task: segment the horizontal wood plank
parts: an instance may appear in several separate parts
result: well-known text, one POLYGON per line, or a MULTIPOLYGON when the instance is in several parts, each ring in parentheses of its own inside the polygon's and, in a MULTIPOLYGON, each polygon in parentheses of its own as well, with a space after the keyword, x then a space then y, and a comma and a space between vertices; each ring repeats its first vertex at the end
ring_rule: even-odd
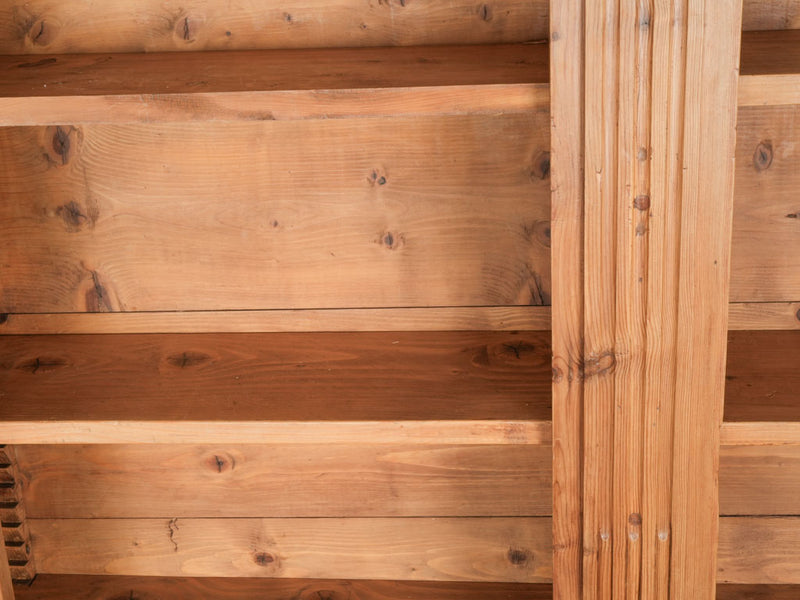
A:
POLYGON ((797 368, 797 358, 800 354, 800 331, 734 331, 729 334, 726 381, 726 394, 724 414, 725 421, 800 421, 800 373, 797 368))
POLYGON ((6 201, 0 208, 0 261, 5 265, 0 298, 0 312, 84 312, 449 306, 547 305, 550 297, 548 119, 546 111, 523 114, 386 119, 378 126, 369 119, 227 124, 191 124, 23 128, 0 128, 0 146, 7 157, 0 183, 6 201))
POLYGON ((717 588, 716 600, 795 600, 800 597, 800 586, 794 585, 766 585, 719 584, 717 588))
POLYGON ((196 578, 164 578, 121 576, 41 575, 29 586, 17 586, 16 600, 110 600, 134 597, 149 600, 208 600, 317 600, 322 597, 331 600, 552 600, 552 586, 548 584, 483 583, 477 582, 420 582, 398 581, 284 579, 202 577, 196 578))
POLYGON ((800 1, 796 0, 744 0, 743 5, 743 30, 749 31, 795 29, 800 29, 800 1))
POLYGON ((800 302, 777 302, 773 303, 730 303, 729 308, 729 331, 736 330, 777 330, 800 329, 800 302))
POLYGON ((775 445, 773 446, 722 446, 720 453, 719 494, 721 515, 800 515, 800 445, 775 445))
POLYGON ((551 514, 551 452, 549 446, 511 445, 427 446, 353 443, 348 445, 241 445, 219 446, 170 445, 16 446, 19 470, 23 475, 28 518, 318 517, 465 516, 543 516, 551 514))
POLYGON ((305 421, 484 420, 548 420, 550 408, 550 345, 548 332, 378 332, 372 333, 310 333, 60 336, 5 336, 0 339, 0 387, 4 395, 0 408, 0 421, 116 420, 145 421, 305 421))
POLYGON ((726 445, 761 445, 765 446, 778 445, 800 445, 800 422, 743 422, 724 422, 721 428, 721 444, 726 445))
POLYGON ((140 0, 136 4, 136 18, 131 18, 131 5, 123 2, 92 4, 82 0, 10 0, 0 8, 0 54, 68 53, 79 52, 147 52, 319 47, 340 47, 517 42, 548 38, 548 0, 502 0, 486 4, 455 0, 444 3, 386 2, 366 3, 355 0, 316 3, 288 0, 279 5, 256 3, 222 4, 207 0, 185 0, 180 3, 140 0))
POLYGON ((718 561, 718 582, 752 584, 800 584, 800 555, 797 551, 800 546, 800 518, 796 517, 770 518, 766 517, 728 517, 720 519, 720 539, 718 561))
POLYGON ((410 580, 544 582, 551 578, 550 518, 348 519, 112 519, 30 520, 34 547, 38 557, 37 566, 40 573, 108 574, 170 576, 201 576, 211 574, 224 577, 353 578, 410 580))
MULTIPOLYGON (((432 307, 418 308, 227 311, 95 313, 50 313, 6 314, 0 323, 0 335, 54 334, 207 333, 309 332, 404 331, 508 331, 527 330, 548 331, 550 327, 550 306, 486 306, 482 307, 432 307)), ((754 324, 765 324, 769 319, 776 329, 787 328, 786 308, 780 307, 769 312, 741 310, 752 330, 754 324)))

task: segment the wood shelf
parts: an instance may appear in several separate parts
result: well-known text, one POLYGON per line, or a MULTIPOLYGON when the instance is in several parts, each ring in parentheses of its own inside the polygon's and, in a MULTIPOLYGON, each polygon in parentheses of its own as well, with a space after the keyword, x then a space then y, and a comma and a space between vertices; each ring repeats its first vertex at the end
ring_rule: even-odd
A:
POLYGON ((546 43, 481 46, 443 46, 396 48, 266 50, 229 52, 26 56, 0 56, 0 125, 38 125, 68 123, 243 120, 247 121, 444 113, 528 111, 547 98, 548 50, 546 43))

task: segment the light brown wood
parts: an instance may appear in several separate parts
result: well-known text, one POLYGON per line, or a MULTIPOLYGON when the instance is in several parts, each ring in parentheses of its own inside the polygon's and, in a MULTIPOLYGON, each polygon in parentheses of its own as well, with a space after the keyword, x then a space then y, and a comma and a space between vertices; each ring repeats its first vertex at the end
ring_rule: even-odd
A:
POLYGON ((4 395, 0 408, 0 422, 18 421, 282 421, 547 420, 550 415, 550 344, 547 332, 377 332, 373 333, 316 333, 48 336, 5 336, 0 339, 0 387, 4 395))
POLYGON ((725 421, 738 421, 800 421, 800 374, 797 368, 800 351, 800 331, 739 331, 729 333, 728 354, 725 389, 725 421))
POLYGON ((553 328, 552 337, 553 359, 552 413, 553 425, 553 572, 554 576, 553 599, 558 600, 576 600, 581 597, 583 544, 582 539, 582 471, 581 456, 583 408, 582 358, 583 352, 583 287, 581 279, 583 271, 583 106, 583 54, 584 4, 582 0, 573 2, 551 2, 550 29, 551 59, 551 153, 557 160, 551 164, 552 191, 551 200, 553 299, 553 328))
MULTIPOLYGON (((310 332, 401 331, 550 331, 550 306, 486 306, 481 307, 427 307, 399 309, 364 309, 229 311, 108 313, 34 313, 5 315, 0 324, 0 333, 8 335, 53 334, 200 333, 310 332)), ((786 308, 774 309, 768 316, 759 312, 747 315, 750 330, 754 323, 763 324, 768 317, 777 328, 786 328, 786 308)))
POLYGON ((800 445, 770 446, 723 446, 720 451, 720 515, 800 515, 800 499, 798 495, 800 478, 800 445))
POLYGON ((743 27, 744 31, 759 30, 800 29, 800 2, 796 0, 745 0, 743 10, 743 27))
POLYGON ((721 428, 721 443, 727 445, 800 445, 800 422, 724 422, 721 428))
POLYGON ((25 496, 28 518, 109 518, 236 517, 549 516, 551 512, 551 451, 548 445, 419 445, 369 444, 354 438, 349 445, 229 445, 219 446, 169 445, 17 446, 18 466, 25 475, 25 496))
POLYGON ((17 590, 17 600, 104 600, 136 598, 151 600, 238 600, 246 599, 269 600, 316 600, 323 598, 335 600, 552 600, 552 585, 546 584, 483 583, 473 582, 419 582, 360 580, 332 580, 199 577, 199 578, 164 578, 113 576, 40 575, 31 586, 20 586, 17 590))
POLYGON ((0 544, 0 600, 14 600, 15 598, 9 566, 4 544, 0 544))
POLYGON ((719 566, 717 576, 719 582, 729 583, 794 584, 800 583, 800 557, 797 550, 800 545, 800 517, 773 518, 758 517, 728 517, 720 520, 719 566))
MULTIPOLYGON (((15 448, 9 445, 0 446, 0 532, 0 546, 5 546, 5 556, 0 552, 0 571, 6 564, 10 569, 11 579, 16 582, 31 581, 35 576, 35 563, 33 558, 25 506, 25 486, 19 470, 15 448)), ((3 575, 0 576, 0 589, 3 585, 3 575)), ((0 591, 0 600, 4 600, 5 596, 0 591)))
MULTIPOLYGON (((581 515, 583 546, 555 539, 556 549, 582 558, 582 571, 574 562, 556 561, 556 598, 713 598, 717 531, 717 472, 724 383, 735 134, 741 2, 725 2, 591 3, 571 2, 569 10, 553 7, 554 30, 552 86, 565 85, 561 93, 553 93, 553 106, 578 102, 585 109, 581 135, 585 154, 584 203, 574 185, 562 191, 558 183, 582 172, 572 161, 581 154, 580 144, 552 149, 554 254, 562 243, 576 258, 569 262, 554 261, 553 326, 556 382, 568 372, 558 366, 575 359, 565 342, 573 330, 581 348, 582 408, 556 385, 554 396, 554 441, 570 449, 571 455, 554 454, 555 532, 568 530, 581 515), (584 47, 572 37, 571 67, 557 63, 562 22, 558 10, 584 26, 584 47), (582 307, 561 311, 558 290, 583 290, 582 307), (584 225, 559 230, 559 209, 584 220, 584 225), (573 494, 560 504, 573 512, 559 514, 560 490, 573 494), (702 49, 714 46, 713 56, 702 49)), ((563 134, 554 118, 553 141, 563 134)), ((572 128, 582 122, 573 115, 572 128)))
POLYGON ((98 519, 30 520, 40 573, 107 574, 173 576, 226 576, 308 578, 354 578, 410 580, 539 582, 551 579, 550 518, 332 519, 175 519, 148 520, 134 519, 110 520, 98 519))
MULTIPOLYGON (((800 104, 800 34, 797 30, 787 31, 773 31, 777 29, 784 29, 785 25, 775 27, 757 27, 768 31, 744 32, 742 41, 741 74, 739 85, 739 106, 780 105, 800 104)), ((800 2, 790 0, 792 7, 786 6, 787 18, 789 12, 794 12, 800 18, 800 2)), ((779 10, 779 5, 785 2, 752 2, 754 6, 772 7, 779 10)), ((795 27, 800 26, 800 20, 795 27)))
POLYGON ((547 0, 505 0, 484 4, 458 0, 434 4, 399 1, 367 3, 350 0, 320 3, 311 3, 289 0, 278 5, 248 2, 231 4, 202 0, 169 1, 145 0, 137 3, 135 18, 131 17, 131 5, 116 3, 94 4, 85 0, 10 0, 0 10, 0 54, 18 54, 88 52, 124 52, 187 51, 298 47, 339 47, 517 42, 547 38, 547 0))
POLYGON ((0 300, 0 312, 94 312, 293 308, 352 308, 550 304, 548 145, 547 112, 523 114, 386 119, 378 124, 369 119, 227 124, 182 124, 0 129, 0 147, 7 158, 0 186, 7 200, 0 209, 0 259, 5 265, 0 300), (436 148, 432 154, 420 154, 421 148, 436 148))
POLYGON ((736 330, 771 330, 800 329, 800 302, 781 302, 777 303, 730 303, 729 308, 729 331, 736 330))
POLYGON ((797 301, 800 296, 800 283, 794 258, 800 251, 800 207, 796 192, 800 182, 800 173, 796 167, 800 159, 800 103, 794 106, 740 108, 736 159, 737 164, 732 251, 731 296, 732 301, 750 302, 797 301))
POLYGON ((520 44, 476 47, 471 46, 196 53, 23 56, 0 56, 0 70, 7 75, 0 81, 1 125, 43 125, 177 121, 256 121, 361 116, 482 113, 531 110, 538 103, 546 105, 548 52, 546 44, 520 44))
MULTIPOLYGON (((120 421, 88 421, 84 420, 48 421, 43 420, 23 421, 0 421, 0 438, 16 444, 257 444, 266 441, 276 444, 307 444, 350 443, 356 439, 362 443, 413 444, 476 444, 483 445, 516 444, 546 445, 551 443, 551 424, 547 421, 483 420, 325 421, 193 421, 189 420, 153 421, 132 420, 120 421)), ((747 438, 756 435, 747 431, 738 435, 747 438)))

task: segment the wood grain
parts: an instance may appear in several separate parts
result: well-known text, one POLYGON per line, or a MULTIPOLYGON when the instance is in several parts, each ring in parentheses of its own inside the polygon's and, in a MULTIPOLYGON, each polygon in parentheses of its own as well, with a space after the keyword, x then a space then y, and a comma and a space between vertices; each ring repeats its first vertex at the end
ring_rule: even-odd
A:
POLYGON ((735 515, 800 515, 800 445, 771 446, 723 446, 720 451, 720 515, 735 515))
MULTIPOLYGON (((218 419, 211 421, 181 420, 160 421, 156 420, 97 421, 77 420, 56 421, 39 419, 28 421, 0 421, 0 438, 16 444, 259 444, 267 440, 275 444, 297 444, 302 445, 351 443, 354 439, 362 443, 413 444, 433 445, 452 444, 500 445, 509 444, 549 445, 551 441, 551 425, 549 421, 513 420, 412 420, 390 421, 223 421, 218 419)), ((767 434, 770 440, 785 439, 800 439, 800 432, 773 431, 759 427, 756 432, 746 426, 733 435, 738 438, 760 440, 767 434)))
POLYGON ((297 308, 354 308, 550 304, 549 231, 549 148, 546 111, 524 114, 387 119, 377 124, 369 119, 256 123, 104 126, 0 129, 0 147, 8 155, 0 182, 6 201, 0 209, 1 261, 6 264, 0 296, 1 312, 90 312, 297 308))
POLYGON ((738 331, 729 333, 725 402, 725 420, 730 422, 745 421, 800 421, 800 398, 797 393, 800 386, 800 374, 797 369, 797 358, 800 352, 800 331, 738 331))
POLYGON ((720 520, 719 566, 716 579, 722 583, 765 584, 800 584, 800 559, 796 550, 800 545, 800 518, 794 517, 775 518, 757 517, 728 517, 720 520))
POLYGON ((333 600, 551 600, 553 587, 548 584, 527 584, 460 582, 419 582, 397 581, 282 579, 244 578, 164 578, 120 576, 40 575, 31 586, 17 587, 17 600, 109 600, 133 597, 142 600, 202 600, 212 598, 219 600, 315 600, 322 597, 333 600))
POLYGON ((5 336, 0 339, 0 387, 4 395, 0 408, 0 421, 115 420, 152 421, 324 421, 502 419, 548 420, 550 412, 550 344, 547 332, 493 333, 398 332, 394 333, 312 333, 58 336, 5 336))
POLYGON ((800 302, 778 302, 774 303, 729 303, 729 331, 736 330, 773 330, 800 329, 800 302))
POLYGON ((800 2, 796 0, 745 0, 743 10, 743 27, 744 31, 761 30, 800 29, 800 2))
POLYGON ((79 52, 135 52, 221 50, 269 48, 344 47, 441 44, 479 44, 547 39, 548 1, 504 0, 487 4, 456 0, 444 3, 386 2, 365 3, 354 0, 340 0, 320 4, 290 0, 277 5, 249 2, 229 4, 205 0, 166 1, 148 0, 135 3, 136 18, 131 18, 132 5, 120 2, 97 4, 84 0, 13 0, 3 4, 0 15, 0 54, 70 53, 79 52))
POLYGON ((719 584, 717 587, 717 600, 794 600, 800 596, 800 586, 784 585, 759 585, 755 584, 747 585, 725 584, 719 584))
POLYGON ((55 573, 178 576, 201 576, 211 574, 225 577, 350 578, 443 581, 545 582, 551 578, 550 518, 350 519, 211 519, 109 520, 99 519, 31 520, 31 525, 40 573, 55 573))
MULTIPOLYGON (((787 74, 800 75, 800 22, 797 27, 792 30, 780 31, 758 31, 744 32, 742 36, 741 62, 740 67, 741 75, 770 75, 787 74)), ((799 11, 800 3, 796 3, 799 11)))
POLYGON ((766 446, 775 445, 800 445, 800 422, 723 422, 721 429, 721 443, 727 445, 762 445, 766 446))
MULTIPOLYGON (((374 309, 329 309, 237 311, 150 312, 126 313, 32 313, 5 315, 0 325, 0 334, 10 335, 51 334, 201 333, 313 332, 402 331, 550 331, 550 306, 485 306, 481 307, 433 307, 374 309)), ((768 319, 773 328, 786 328, 790 318, 800 323, 793 314, 787 314, 791 307, 786 305, 771 309, 739 310, 746 313, 747 329, 762 328, 753 325, 766 325, 768 319)))
POLYGON ((796 167, 800 158, 800 105, 773 107, 752 107, 740 109, 738 129, 736 187, 732 249, 731 300, 735 302, 796 301, 800 298, 800 282, 797 276, 797 265, 794 257, 800 253, 800 207, 796 192, 800 182, 800 173, 796 167))
POLYGON ((346 445, 234 445, 216 446, 168 445, 16 446, 19 469, 23 473, 28 517, 33 518, 310 517, 477 516, 549 516, 551 512, 551 452, 549 446, 511 445, 425 445, 368 444, 356 440, 346 445))
POLYGON ((15 597, 12 585, 12 580, 4 544, 0 544, 0 600, 14 600, 15 597))
POLYGON ((2 125, 44 125, 178 121, 252 121, 410 115, 517 112, 535 109, 537 104, 546 106, 548 53, 546 44, 518 44, 514 45, 264 51, 191 53, 24 56, 0 56, 0 108, 2 125))

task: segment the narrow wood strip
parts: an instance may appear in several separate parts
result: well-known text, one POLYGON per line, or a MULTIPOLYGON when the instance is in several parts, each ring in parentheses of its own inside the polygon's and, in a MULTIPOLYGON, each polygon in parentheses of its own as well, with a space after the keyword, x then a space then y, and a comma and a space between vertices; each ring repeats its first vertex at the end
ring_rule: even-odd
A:
POLYGON ((745 31, 741 38, 741 56, 740 71, 743 76, 754 75, 767 75, 790 74, 800 76, 800 28, 777 31, 745 31))
POLYGON ((742 330, 779 330, 800 329, 800 302, 778 302, 774 303, 729 303, 729 331, 742 330))
MULTIPOLYGON (((77 421, 179 421, 260 422, 291 421, 550 420, 550 340, 547 332, 422 332, 171 334, 8 336, 0 337, 0 386, 4 394, 0 409, 0 422, 77 421)), ((14 431, 11 422, 2 426, 14 431)))
POLYGON ((546 421, 511 421, 507 420, 479 421, 371 421, 367 422, 317 421, 278 422, 274 421, 84 421, 0 421, 0 438, 14 444, 256 444, 268 441, 272 444, 322 444, 351 443, 357 439, 360 443, 413 444, 478 444, 482 445, 515 444, 542 445, 551 442, 551 423, 546 421))
POLYGON ((717 589, 717 600, 795 600, 800 597, 800 586, 796 585, 761 585, 755 584, 747 585, 725 584, 718 584, 717 589))
POLYGON ((752 515, 797 515, 800 511, 798 496, 800 477, 800 444, 793 445, 745 446, 723 446, 720 451, 720 514, 737 516, 752 515))
POLYGON ((720 519, 720 538, 717 579, 720 583, 766 584, 800 584, 800 556, 797 551, 800 546, 800 518, 796 517, 774 518, 760 517, 728 517, 720 519))
POLYGON ((164 94, 4 98, 0 98, 0 126, 20 126, 78 124, 186 122, 279 121, 404 116, 518 113, 538 110, 547 103, 549 92, 547 84, 518 83, 472 86, 464 85, 444 87, 409 87, 386 89, 164 94))
POLYGON ((739 107, 792 105, 800 103, 800 74, 774 74, 772 75, 742 75, 739 80, 738 103, 739 107))
POLYGON ((110 600, 114 598, 146 598, 150 600, 206 600, 212 598, 216 600, 315 600, 319 598, 336 600, 552 600, 552 586, 548 584, 528 584, 461 582, 419 582, 397 581, 236 578, 203 577, 193 578, 167 578, 96 575, 39 575, 31 586, 16 587, 16 600, 110 600))
POLYGON ((800 445, 800 422, 723 422, 721 429, 721 443, 725 445, 800 445))
POLYGON ((116 520, 97 519, 31 520, 40 573, 102 574, 172 576, 202 576, 211 573, 224 577, 349 578, 443 581, 548 582, 551 578, 551 521, 546 518, 327 519, 170 519, 152 520, 132 519, 116 520))
POLYGON ((84 0, 9 0, 0 6, 0 54, 35 54, 40 53, 197 51, 301 47, 414 46, 428 44, 486 44, 504 42, 519 42, 547 37, 548 0, 500 0, 484 5, 465 0, 453 0, 445 4, 386 2, 366 5, 358 0, 338 0, 322 3, 309 3, 302 0, 287 0, 279 5, 248 2, 228 5, 206 0, 185 0, 175 6, 154 0, 140 0, 136 5, 136 18, 131 18, 130 5, 115 3, 88 5, 84 0))
POLYGON ((295 444, 223 445, 93 445, 87 446, 17 445, 18 469, 24 473, 25 500, 28 518, 317 517, 434 517, 549 516, 551 512, 551 450, 549 445, 506 444, 502 445, 463 445, 366 443, 355 437, 350 444, 316 444, 299 447, 295 444))
POLYGON ((4 544, 0 544, 0 600, 14 600, 15 596, 12 584, 12 579, 4 544))
POLYGON ((101 313, 60 313, 6 314, 0 325, 0 334, 28 335, 40 334, 217 333, 298 332, 415 331, 514 331, 525 330, 546 331, 550 329, 550 306, 518 306, 490 307, 461 307, 374 309, 230 311, 101 313))

